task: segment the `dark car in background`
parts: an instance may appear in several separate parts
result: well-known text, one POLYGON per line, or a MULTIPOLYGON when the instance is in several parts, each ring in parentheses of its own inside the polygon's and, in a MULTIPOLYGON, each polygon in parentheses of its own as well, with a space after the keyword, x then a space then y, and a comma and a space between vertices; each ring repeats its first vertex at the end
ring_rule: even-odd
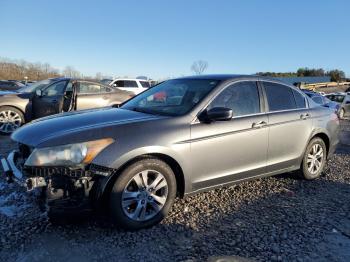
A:
POLYGON ((11 91, 13 90, 17 90, 25 86, 25 85, 18 81, 14 80, 0 80, 0 90, 2 91, 7 90, 11 91))
POLYGON ((25 86, 15 91, 4 91, 0 92, 0 134, 9 134, 19 128, 23 124, 35 119, 59 113, 71 111, 119 105, 133 96, 133 93, 108 86, 102 84, 97 82, 68 78, 54 78, 36 82, 29 86, 25 86))
POLYGON ((339 113, 340 105, 324 96, 319 93, 308 90, 302 89, 303 92, 308 96, 316 103, 322 106, 327 107, 332 109, 337 113, 339 113))
POLYGON ((338 104, 339 106, 339 117, 342 119, 348 116, 350 116, 350 94, 346 93, 333 93, 335 94, 330 94, 326 95, 327 98, 332 101, 338 104))

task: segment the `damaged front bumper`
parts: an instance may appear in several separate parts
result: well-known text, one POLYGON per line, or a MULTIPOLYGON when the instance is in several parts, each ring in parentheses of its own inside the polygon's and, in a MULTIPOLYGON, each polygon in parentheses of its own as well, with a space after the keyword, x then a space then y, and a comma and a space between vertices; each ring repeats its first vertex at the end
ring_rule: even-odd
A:
POLYGON ((15 162, 15 157, 18 153, 18 151, 12 151, 8 156, 7 158, 1 157, 0 160, 2 168, 2 169, 4 173, 3 175, 5 176, 7 181, 10 182, 16 181, 19 184, 23 186, 25 186, 26 185, 24 176, 22 172, 16 167, 15 162))
POLYGON ((7 158, 0 158, 0 161, 4 176, 5 176, 8 182, 15 182, 24 187, 29 191, 36 189, 39 189, 43 196, 45 196, 49 206, 55 206, 62 210, 76 208, 81 210, 81 208, 87 209, 90 201, 95 195, 93 188, 96 181, 109 177, 113 171, 107 168, 91 165, 83 169, 76 170, 63 167, 34 167, 32 168, 24 167, 24 160, 20 151, 12 151, 7 158))
POLYGON ((30 191, 36 188, 43 187, 47 185, 44 177, 34 177, 26 178, 26 177, 23 173, 16 165, 16 159, 19 153, 19 152, 14 150, 9 154, 7 158, 0 158, 1 166, 7 181, 10 183, 15 182, 20 185, 26 187, 28 191, 30 191))

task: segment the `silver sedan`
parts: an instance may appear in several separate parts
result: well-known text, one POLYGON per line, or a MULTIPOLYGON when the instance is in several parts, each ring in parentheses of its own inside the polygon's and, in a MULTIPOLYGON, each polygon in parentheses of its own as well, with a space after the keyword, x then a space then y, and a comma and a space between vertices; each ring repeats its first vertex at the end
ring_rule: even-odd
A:
POLYGON ((234 183, 297 170, 302 177, 311 180, 321 175, 327 159, 333 153, 338 142, 339 120, 333 110, 318 105, 298 89, 276 80, 254 76, 220 75, 209 75, 182 78, 166 81, 149 89, 125 103, 120 107, 64 114, 39 120, 21 128, 12 135, 12 139, 19 143, 19 149, 2 161, 9 179, 26 180, 28 189, 39 187, 47 193, 50 208, 64 207, 74 203, 77 208, 89 203, 92 207, 107 208, 117 224, 128 229, 138 229, 151 226, 161 221, 169 211, 175 198, 234 183), (70 197, 75 201, 66 201, 70 197))

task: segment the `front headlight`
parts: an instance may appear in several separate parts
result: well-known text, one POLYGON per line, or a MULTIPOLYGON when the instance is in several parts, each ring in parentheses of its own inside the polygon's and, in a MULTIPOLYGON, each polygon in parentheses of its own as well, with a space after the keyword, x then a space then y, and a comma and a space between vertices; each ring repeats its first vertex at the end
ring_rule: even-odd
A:
POLYGON ((106 138, 108 139, 104 139, 86 142, 74 144, 70 144, 53 147, 35 149, 29 157, 25 163, 26 166, 58 166, 77 167, 84 164, 89 164, 95 157, 99 153, 105 148, 109 145, 115 141, 110 138, 106 138))

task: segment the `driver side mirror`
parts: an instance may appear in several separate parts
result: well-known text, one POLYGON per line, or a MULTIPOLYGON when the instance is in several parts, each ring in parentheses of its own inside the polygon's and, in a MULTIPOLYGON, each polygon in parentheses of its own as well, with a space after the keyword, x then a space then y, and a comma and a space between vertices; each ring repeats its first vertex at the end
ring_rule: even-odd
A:
POLYGON ((205 114, 200 118, 204 118, 207 122, 218 121, 226 121, 231 120, 233 116, 233 112, 232 109, 223 107, 215 107, 211 109, 203 113, 205 114))
POLYGON ((36 90, 35 92, 38 97, 42 97, 43 95, 43 91, 40 89, 36 90))

